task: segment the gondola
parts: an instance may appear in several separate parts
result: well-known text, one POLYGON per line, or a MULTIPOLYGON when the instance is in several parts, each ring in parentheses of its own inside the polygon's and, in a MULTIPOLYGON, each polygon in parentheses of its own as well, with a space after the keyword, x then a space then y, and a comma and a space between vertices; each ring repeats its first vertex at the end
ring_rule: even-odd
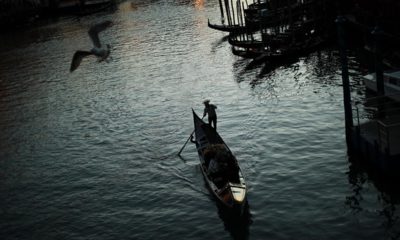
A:
POLYGON ((234 37, 230 36, 228 40, 228 41, 231 46, 245 48, 263 48, 266 44, 265 42, 257 40, 241 40, 236 38, 238 37, 234 37))
POLYGON ((198 117, 196 113, 193 110, 194 126, 194 133, 195 139, 191 141, 195 143, 200 161, 200 167, 210 191, 216 198, 220 202, 228 209, 242 213, 247 203, 246 194, 247 189, 243 175, 235 157, 218 133, 208 124, 198 117), (225 167, 220 167, 220 170, 216 173, 210 173, 208 167, 212 159, 218 159, 218 162, 226 164, 225 167))
POLYGON ((233 46, 232 47, 232 53, 235 55, 243 58, 254 59, 258 57, 265 52, 261 49, 243 48, 239 49, 233 46))
POLYGON ((246 26, 234 25, 228 25, 222 24, 224 25, 212 24, 208 19, 208 27, 209 27, 215 30, 232 33, 236 34, 245 33, 249 31, 249 30, 246 26))

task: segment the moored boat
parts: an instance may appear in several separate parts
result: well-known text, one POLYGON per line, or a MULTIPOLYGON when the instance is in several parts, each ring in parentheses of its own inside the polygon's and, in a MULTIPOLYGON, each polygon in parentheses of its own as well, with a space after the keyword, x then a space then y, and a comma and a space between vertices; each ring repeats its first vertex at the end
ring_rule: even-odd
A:
POLYGON ((258 57, 262 54, 264 53, 263 49, 246 48, 242 48, 240 49, 233 46, 232 47, 232 53, 237 56, 244 58, 247 58, 254 59, 258 57))
POLYGON ((200 161, 200 168, 210 190, 217 200, 229 209, 241 211, 239 212, 242 213, 247 201, 246 197, 247 187, 241 170, 235 157, 218 133, 208 124, 198 117, 196 113, 193 111, 194 124, 195 130, 194 132, 195 140, 192 141, 196 144, 196 147, 200 161), (210 166, 211 161, 217 161, 219 166, 219 172, 211 172, 210 166))
POLYGON ((212 24, 208 19, 208 27, 213 29, 215 30, 232 33, 235 34, 245 33, 251 31, 246 26, 234 25, 228 25, 222 24, 224 25, 212 24))
MULTIPOLYGON (((384 88, 385 94, 385 95, 395 101, 399 102, 400 100, 400 71, 398 70, 393 70, 391 71, 387 71, 383 73, 384 88)), ((372 91, 377 92, 376 74, 374 73, 363 76, 363 79, 367 89, 371 90, 372 91)))

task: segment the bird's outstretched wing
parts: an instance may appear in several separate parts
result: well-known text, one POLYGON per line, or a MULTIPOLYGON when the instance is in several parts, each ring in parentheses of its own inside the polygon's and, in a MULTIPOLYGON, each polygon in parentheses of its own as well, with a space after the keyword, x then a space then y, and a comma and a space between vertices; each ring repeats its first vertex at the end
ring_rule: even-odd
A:
POLYGON ((101 46, 101 44, 99 38, 98 33, 102 31, 108 27, 111 26, 112 22, 108 20, 100 23, 93 26, 89 29, 88 33, 95 47, 100 48, 101 46))
POLYGON ((77 50, 73 56, 73 57, 70 68, 70 72, 75 71, 73 70, 77 69, 80 64, 82 60, 85 56, 92 55, 93 53, 88 51, 84 51, 78 50, 78 52, 77 50))

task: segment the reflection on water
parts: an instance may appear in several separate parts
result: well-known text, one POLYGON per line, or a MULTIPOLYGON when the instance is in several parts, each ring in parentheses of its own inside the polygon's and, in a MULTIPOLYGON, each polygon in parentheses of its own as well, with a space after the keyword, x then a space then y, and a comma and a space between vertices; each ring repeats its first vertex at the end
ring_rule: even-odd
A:
MULTIPOLYGON (((384 234, 395 239, 398 235, 399 196, 357 165, 351 165, 349 173, 345 144, 341 81, 337 55, 328 49, 303 57, 292 63, 263 72, 263 65, 248 68, 249 60, 233 56, 225 34, 207 28, 207 18, 220 19, 219 1, 172 0, 158 1, 132 0, 121 2, 116 12, 101 13, 80 18, 61 18, 18 32, 1 35, 0 42, 0 239, 7 239, 191 239, 267 239, 281 240, 294 239, 381 239, 384 234), (186 145, 182 159, 176 155, 193 129, 190 108, 202 111, 204 98, 211 98, 217 105, 221 135, 237 156, 248 183, 251 209, 240 219, 216 206, 205 186, 194 145, 186 145), (100 37, 112 45, 112 62, 99 64, 91 60, 71 75, 68 71, 73 53, 79 48, 91 48, 87 30, 90 25, 109 19, 116 24, 100 37)), ((359 78, 353 86, 356 94, 364 92, 359 78)), ((362 100, 364 95, 358 94, 357 99, 362 100)))
POLYGON ((225 36, 220 39, 216 41, 211 44, 211 53, 212 53, 216 54, 215 53, 219 47, 221 47, 222 44, 227 44, 229 37, 229 35, 227 35, 225 36))
POLYGON ((383 226, 387 229, 387 233, 390 238, 393 239, 400 239, 400 217, 397 213, 397 205, 399 204, 399 200, 398 196, 395 197, 381 192, 379 199, 382 204, 382 210, 379 211, 379 213, 384 219, 383 226))
POLYGON ((286 59, 288 60, 283 63, 280 63, 268 62, 264 64, 260 71, 258 76, 261 78, 267 75, 274 70, 278 68, 283 67, 284 68, 289 67, 293 64, 299 61, 299 59, 286 59))
POLYGON ((380 218, 382 227, 384 227, 386 231, 385 239, 400 239, 400 215, 398 210, 398 206, 400 203, 400 190, 398 187, 396 179, 389 179, 376 171, 367 163, 361 159, 352 158, 348 173, 348 179, 352 189, 352 194, 346 197, 345 203, 350 209, 352 214, 356 216, 362 215, 366 212, 376 211, 376 213, 380 218), (376 209, 372 209, 368 203, 369 199, 365 199, 364 196, 372 187, 377 189, 376 196, 377 202, 381 205, 376 209))
POLYGON ((194 5, 197 10, 201 10, 204 9, 204 0, 193 0, 195 1, 194 4, 194 5))
POLYGON ((362 211, 362 209, 360 205, 360 201, 362 201, 362 197, 361 192, 363 188, 362 186, 366 181, 366 176, 358 171, 356 165, 352 163, 349 167, 348 176, 348 180, 351 185, 352 190, 352 194, 351 195, 346 197, 346 201, 345 202, 352 211, 354 213, 358 213, 356 212, 362 211))
POLYGON ((128 1, 124 2, 118 5, 118 11, 122 13, 126 13, 128 12, 137 10, 140 6, 141 5, 137 3, 132 1, 128 1))
MULTIPOLYGON (((330 86, 339 86, 337 79, 337 69, 340 67, 338 59, 333 57, 333 49, 327 49, 315 52, 306 57, 300 58, 292 62, 288 62, 284 64, 271 65, 267 63, 256 67, 248 68, 250 60, 246 59, 237 59, 233 65, 234 76, 236 81, 240 84, 248 83, 254 94, 260 97, 260 99, 273 99, 284 96, 302 96, 308 89, 313 88, 313 93, 320 94, 329 91, 330 86), (266 71, 265 68, 273 67, 266 71)), ((333 97, 332 93, 328 93, 333 97)))
POLYGON ((249 228, 252 223, 250 208, 247 201, 245 205, 242 214, 231 210, 222 205, 221 203, 217 202, 218 212, 219 217, 220 217, 224 224, 225 230, 229 232, 234 240, 245 240, 249 238, 249 228))

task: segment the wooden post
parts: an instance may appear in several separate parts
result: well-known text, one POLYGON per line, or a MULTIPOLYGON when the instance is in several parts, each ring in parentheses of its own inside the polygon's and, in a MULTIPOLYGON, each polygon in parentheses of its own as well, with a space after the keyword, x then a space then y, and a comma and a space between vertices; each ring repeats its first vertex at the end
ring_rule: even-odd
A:
POLYGON ((225 4, 225 8, 228 21, 228 25, 232 25, 231 17, 230 13, 229 0, 224 0, 225 4))
MULTIPOLYGON (((244 4, 242 1, 242 6, 241 11, 242 9, 241 18, 242 26, 245 27, 244 11, 244 4)), ((246 30, 246 33, 244 33, 245 40, 248 40, 248 35, 246 30)))
POLYGON ((338 39, 339 46, 340 50, 340 54, 342 73, 343 94, 344 102, 345 125, 346 135, 346 139, 348 150, 348 152, 351 152, 352 147, 351 141, 352 141, 351 137, 352 133, 353 122, 351 102, 351 98, 349 78, 348 67, 348 63, 346 50, 345 35, 344 24, 345 26, 346 21, 345 17, 339 15, 335 21, 337 25, 338 39))
POLYGON ((224 26, 225 21, 223 9, 222 0, 219 0, 219 3, 221 15, 221 22, 224 26))
POLYGON ((384 111, 384 93, 385 95, 384 86, 383 68, 382 65, 382 37, 383 33, 382 29, 379 28, 377 25, 371 33, 373 37, 374 43, 374 59, 375 63, 376 83, 378 99, 378 116, 379 118, 383 118, 385 116, 384 111))
POLYGON ((383 32, 377 25, 371 33, 373 37, 374 43, 374 50, 376 79, 377 88, 377 92, 379 96, 383 96, 384 94, 384 83, 383 79, 382 58, 382 49, 381 51, 382 43, 382 36, 383 32))
POLYGON ((244 13, 244 3, 240 1, 239 2, 239 6, 238 6, 240 10, 239 12, 240 14, 240 23, 243 28, 244 26, 244 21, 243 17, 244 13))
MULTIPOLYGON (((236 24, 240 27, 241 26, 239 14, 239 3, 240 5, 239 1, 241 0, 236 0, 237 17, 237 20, 238 24, 236 24)), ((243 39, 243 35, 241 32, 239 35, 239 40, 242 41, 243 39)))
POLYGON ((231 0, 231 4, 232 14, 232 22, 234 26, 235 24, 235 12, 233 2, 233 0, 231 0))

